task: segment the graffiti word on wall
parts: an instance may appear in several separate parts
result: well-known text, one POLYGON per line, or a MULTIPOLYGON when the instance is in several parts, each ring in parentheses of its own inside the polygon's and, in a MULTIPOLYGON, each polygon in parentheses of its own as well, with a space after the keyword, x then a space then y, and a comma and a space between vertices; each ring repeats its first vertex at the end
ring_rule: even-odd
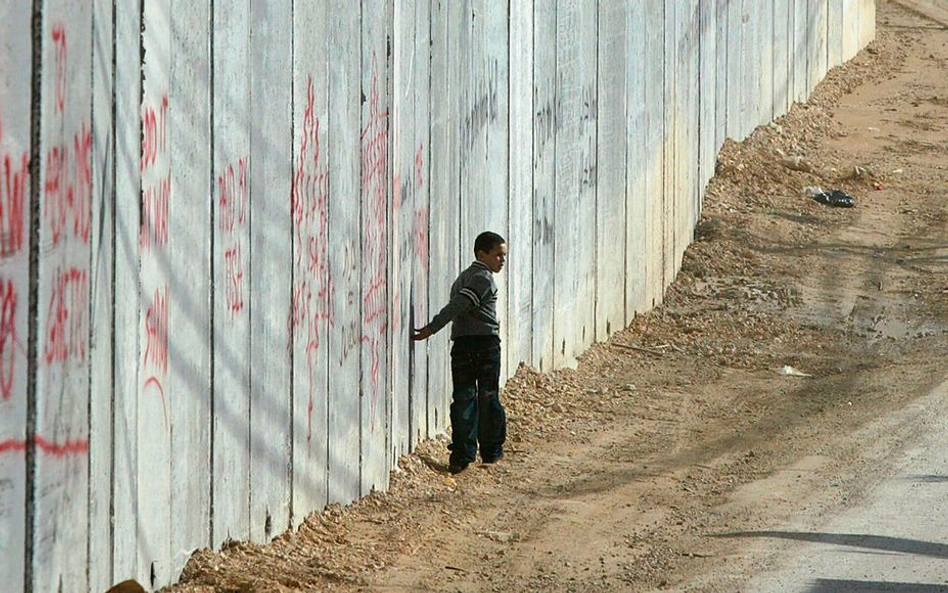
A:
POLYGON ((169 204, 171 199, 172 185, 167 156, 167 115, 169 103, 167 94, 163 94, 158 107, 146 104, 142 108, 142 144, 141 149, 142 199, 140 237, 140 247, 146 252, 154 248, 161 248, 168 243, 169 235, 168 230, 169 204))
POLYGON ((84 243, 89 243, 91 227, 91 206, 92 184, 91 161, 92 139, 91 131, 83 121, 71 141, 54 145, 46 152, 45 167, 45 179, 43 187, 45 210, 45 218, 49 226, 52 242, 55 247, 63 239, 71 229, 72 236, 84 243))
POLYGON ((377 75, 377 58, 373 55, 373 70, 366 125, 361 132, 361 147, 362 185, 367 201, 367 208, 364 223, 362 270, 363 276, 362 304, 363 342, 367 346, 370 359, 371 383, 368 387, 371 398, 371 416, 374 421, 379 391, 379 375, 383 354, 382 349, 388 325, 387 315, 388 305, 386 263, 388 239, 386 222, 387 196, 388 136, 389 132, 388 109, 382 107, 379 95, 377 75))
POLYGON ((243 288, 244 268, 242 242, 242 230, 246 223, 248 203, 248 158, 239 158, 236 163, 230 164, 218 177, 218 214, 219 228, 222 233, 221 242, 224 258, 224 277, 226 308, 232 316, 239 314, 244 307, 243 288))
POLYGON ((168 366, 168 288, 166 285, 163 289, 155 290, 152 302, 147 311, 145 320, 146 336, 146 347, 144 355, 144 361, 146 368, 150 367, 153 371, 162 375, 166 374, 168 366))
POLYGON ((58 269, 53 278, 46 319, 48 324, 44 350, 44 359, 47 364, 62 363, 71 360, 84 360, 86 356, 86 335, 85 316, 88 308, 87 299, 88 294, 87 271, 79 268, 58 269))
POLYGON ((28 154, 25 150, 16 154, 12 154, 2 151, 4 136, 2 114, 0 114, 0 258, 6 258, 18 252, 23 248, 25 219, 24 214, 24 208, 29 179, 29 159, 28 154))
POLYGON ((318 371, 318 357, 324 325, 333 326, 330 302, 332 291, 327 250, 328 242, 328 167, 325 155, 321 149, 320 122, 315 113, 315 99, 312 76, 307 78, 307 98, 304 110, 296 164, 291 189, 291 206, 294 234, 294 276, 290 317, 290 330, 294 343, 303 345, 306 354, 308 403, 307 410, 307 440, 312 438, 312 420, 318 371))
POLYGON ((51 29, 51 39, 55 52, 55 71, 54 122, 50 129, 59 131, 60 135, 58 143, 54 138, 50 140, 51 147, 45 153, 45 180, 43 184, 43 192, 45 211, 44 217, 48 225, 53 246, 58 245, 71 229, 73 236, 85 244, 89 242, 91 226, 91 203, 92 181, 91 163, 92 141, 91 129, 84 118, 80 118, 78 128, 71 136, 65 130, 64 122, 67 106, 70 106, 66 83, 68 76, 66 30, 61 23, 51 29))

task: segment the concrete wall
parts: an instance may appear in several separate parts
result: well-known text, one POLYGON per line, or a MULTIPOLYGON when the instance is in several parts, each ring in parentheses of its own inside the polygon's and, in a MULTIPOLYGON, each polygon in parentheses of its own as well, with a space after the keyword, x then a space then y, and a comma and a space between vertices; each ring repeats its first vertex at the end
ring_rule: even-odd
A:
POLYGON ((740 139, 806 97, 830 67, 853 56, 874 34, 873 0, 456 0, 224 2, 205 0, 35 0, 31 11, 15 0, 0 0, 0 569, 6 590, 99 590, 128 577, 157 587, 175 580, 191 551, 233 538, 265 541, 331 501, 346 502, 385 486, 397 457, 448 425, 448 331, 412 347, 408 334, 445 303, 453 276, 471 260, 475 234, 491 228, 509 238, 510 264, 500 277, 505 377, 523 360, 545 371, 562 366, 660 301, 689 243, 723 138, 740 139))

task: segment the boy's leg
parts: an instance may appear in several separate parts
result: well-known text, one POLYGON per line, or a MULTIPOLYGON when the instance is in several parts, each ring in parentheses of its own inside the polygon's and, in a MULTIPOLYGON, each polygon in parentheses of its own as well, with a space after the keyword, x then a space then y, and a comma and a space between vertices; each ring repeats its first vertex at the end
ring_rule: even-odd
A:
POLYGON ((450 453, 450 463, 453 468, 461 469, 476 459, 477 450, 476 433, 478 424, 477 393, 477 379, 474 364, 474 359, 470 352, 457 352, 453 349, 451 355, 452 378, 453 382, 453 394, 450 412, 452 428, 452 442, 449 446, 450 453))
POLYGON ((499 380, 501 361, 500 347, 496 347, 480 354, 478 362, 478 405, 479 411, 478 438, 482 461, 489 463, 496 461, 503 455, 503 447, 506 437, 506 414, 499 398, 499 380))

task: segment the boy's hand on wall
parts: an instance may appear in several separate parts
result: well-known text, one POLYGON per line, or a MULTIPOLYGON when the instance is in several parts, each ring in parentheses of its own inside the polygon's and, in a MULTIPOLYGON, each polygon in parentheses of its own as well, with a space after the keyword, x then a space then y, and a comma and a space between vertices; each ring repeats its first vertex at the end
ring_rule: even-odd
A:
POLYGON ((425 340, 431 336, 433 332, 427 326, 419 329, 413 329, 412 332, 411 339, 415 341, 425 340))

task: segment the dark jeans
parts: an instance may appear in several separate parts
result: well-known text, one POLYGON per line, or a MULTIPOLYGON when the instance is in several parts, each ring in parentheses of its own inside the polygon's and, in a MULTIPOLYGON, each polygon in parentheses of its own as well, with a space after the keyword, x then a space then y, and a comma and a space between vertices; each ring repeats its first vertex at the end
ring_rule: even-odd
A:
POLYGON ((470 338, 457 338, 451 351, 453 387, 453 398, 451 409, 452 439, 450 460, 452 464, 465 465, 475 460, 479 442, 481 459, 489 462, 501 457, 506 436, 506 415, 499 398, 499 380, 501 356, 500 342, 497 336, 470 338))

